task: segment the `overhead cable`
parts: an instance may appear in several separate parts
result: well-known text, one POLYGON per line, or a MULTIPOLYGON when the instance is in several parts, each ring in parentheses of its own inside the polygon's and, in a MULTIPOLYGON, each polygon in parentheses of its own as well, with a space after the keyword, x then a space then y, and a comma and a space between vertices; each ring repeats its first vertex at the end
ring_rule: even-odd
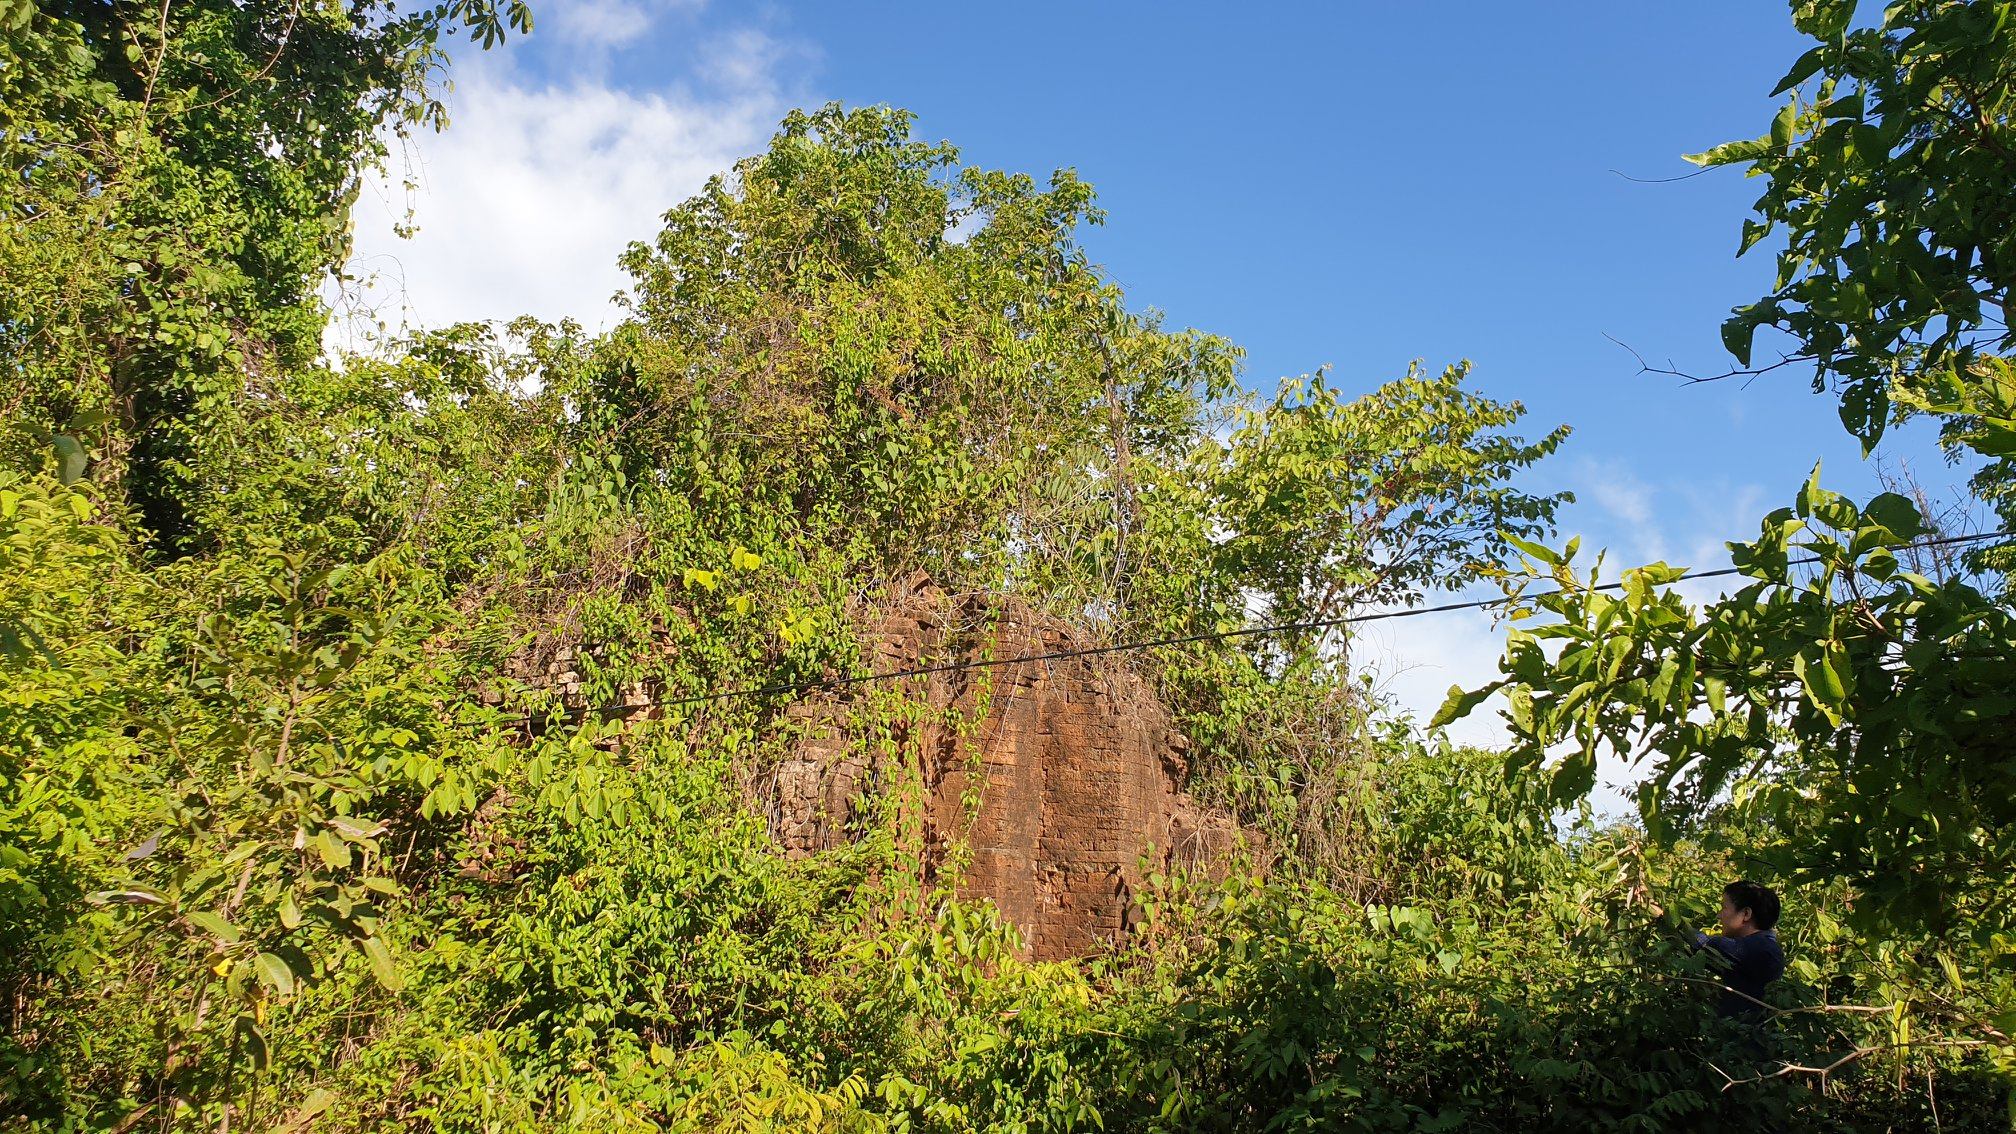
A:
MULTIPOLYGON (((573 719, 595 714, 605 719, 618 719, 644 710, 740 699, 825 691, 862 684, 937 674, 1113 654, 1141 650, 1296 632, 1332 629, 1373 622, 1487 608, 1518 602, 1529 602, 1565 592, 1557 590, 1536 595, 1507 595, 1494 598, 1352 615, 1329 619, 1267 625, 987 659, 952 662, 848 676, 736 688, 675 698, 655 699, 619 705, 587 707, 546 714, 528 714, 508 720, 573 719)), ((1901 545, 1890 550, 1924 550, 2011 536, 2003 531, 1940 538, 1901 545)), ((1743 574, 1743 567, 1683 573, 1661 585, 1743 574)), ((1617 591, 1628 584, 1621 580, 1582 589, 1593 591, 1617 591)), ((1824 562, 1819 556, 1787 561, 1789 566, 1808 566, 1824 562)))

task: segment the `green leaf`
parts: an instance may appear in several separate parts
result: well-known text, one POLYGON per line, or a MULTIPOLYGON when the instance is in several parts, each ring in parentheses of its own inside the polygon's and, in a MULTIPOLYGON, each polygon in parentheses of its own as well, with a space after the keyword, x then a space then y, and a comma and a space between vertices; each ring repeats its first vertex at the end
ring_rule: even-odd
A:
POLYGON ((1511 545, 1529 557, 1549 566, 1558 566, 1562 561, 1560 555, 1541 544, 1523 539, 1509 533, 1503 533, 1505 540, 1511 545))
POLYGON ((1829 48, 1824 45, 1812 49, 1803 54, 1770 93, 1773 97, 1783 94, 1802 83, 1820 70, 1825 61, 1829 48))
POLYGON ((327 818, 327 825, 333 828, 346 839, 359 841, 376 837, 384 832, 385 826, 382 822, 355 817, 337 815, 327 818))
POLYGON ((326 829, 316 834, 312 842, 324 864, 331 868, 344 868, 350 865, 352 854, 350 846, 333 831, 326 829))
POLYGON ((285 960, 271 952, 262 952, 255 958, 254 969, 261 983, 278 996, 292 995, 295 985, 295 974, 285 960))
POLYGON ((1834 493, 1821 487, 1820 482, 1822 467, 1821 462, 1816 462, 1795 498, 1795 512, 1801 517, 1811 517, 1819 506, 1838 497, 1834 493))
POLYGON ((325 1088, 316 1088, 309 1091, 295 1111, 296 1120, 314 1117, 329 1109, 337 1100, 336 1094, 325 1088))
POLYGON ((241 939, 242 933, 237 927, 232 925, 220 914, 208 911, 196 911, 183 914, 184 918, 201 930, 227 943, 233 943, 241 939))
POLYGON ((1674 684, 1680 669, 1680 659, 1676 657, 1668 657, 1662 664, 1657 674, 1650 684, 1648 690, 1648 696, 1651 703, 1662 706, 1668 703, 1674 684))
POLYGON ((1963 443, 1976 452, 1988 457, 2007 457, 2016 456, 2016 422, 2007 419, 1982 417, 1975 420, 1976 428, 1962 436, 1963 443))
POLYGON ((1596 768, 1593 752, 1581 751, 1572 754, 1561 761, 1552 774, 1550 785, 1550 793, 1555 800, 1561 802, 1572 802, 1586 796, 1595 782, 1596 768))
POLYGON ((139 904, 165 906, 170 904, 170 900, 161 892, 148 887, 133 885, 123 889, 94 892, 86 897, 87 902, 94 905, 121 904, 139 904))
POLYGON ((1910 498, 1897 493, 1885 492, 1871 499, 1861 511, 1866 520, 1883 528, 1899 540, 1908 542, 1919 539, 1928 532, 1917 506, 1910 498))
POLYGON ((1720 334, 1724 346, 1741 366, 1748 367, 1751 363, 1755 335, 1763 320, 1755 305, 1739 310, 1722 324, 1720 334))
POLYGON ((1794 671, 1800 678, 1812 703, 1837 727, 1841 722, 1841 709, 1845 696, 1845 690, 1839 675, 1824 655, 1811 660, 1803 655, 1794 656, 1793 663, 1794 671))
POLYGON ((1797 98, 1788 101, 1774 118, 1769 136, 1772 148, 1782 150, 1789 147, 1793 139, 1798 115, 1797 98))
MULTIPOLYGON (((1792 9, 1793 23, 1800 32, 1823 41, 1832 41, 1846 31, 1852 21, 1856 5, 1855 0, 1795 0, 1792 9)), ((1823 42, 1823 48, 1814 49, 1815 53, 1832 45, 1823 42)))
POLYGON ((1681 713, 1691 701, 1696 671, 1695 655, 1689 650, 1679 657, 1679 669, 1672 684, 1666 707, 1670 713, 1681 713))
POLYGON ((362 939, 360 946, 368 960, 375 977, 382 986, 389 991, 398 991, 404 986, 390 950, 383 937, 373 936, 362 939))
POLYGON ((1863 457, 1869 456, 1883 437, 1889 423, 1891 399, 1888 384, 1882 378, 1867 378, 1849 383, 1842 391, 1839 407, 1839 417, 1845 428, 1862 442, 1863 457))
POLYGON ((271 1064, 271 1054, 268 1039, 250 1015, 241 1015, 237 1020, 241 1046, 254 1069, 262 1071, 267 1070, 271 1064))
POLYGON ((1534 734, 1535 728, 1534 707, 1531 689, 1523 685, 1512 685, 1509 690, 1507 698, 1509 715, 1515 728, 1520 734, 1530 736, 1534 734))
POLYGON ((1459 685, 1452 685, 1447 697, 1430 722, 1430 728, 1439 728, 1465 716, 1479 704, 1507 683, 1501 680, 1472 691, 1466 691, 1459 685))
POLYGON ((72 486, 82 480, 89 464, 88 454, 79 440, 67 434, 59 434, 52 437, 51 446, 55 456, 57 477, 61 485, 72 486))
POLYGON ((1700 167, 1712 167, 1754 160, 1770 152, 1771 148, 1768 137, 1753 140, 1724 143, 1701 153, 1683 155, 1683 160, 1700 167))

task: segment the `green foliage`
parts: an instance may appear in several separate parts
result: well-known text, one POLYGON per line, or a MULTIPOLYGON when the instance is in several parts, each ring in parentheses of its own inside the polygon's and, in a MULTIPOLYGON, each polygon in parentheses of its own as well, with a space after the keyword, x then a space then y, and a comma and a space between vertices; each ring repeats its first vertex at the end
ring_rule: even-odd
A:
POLYGON ((1925 534, 1918 512, 1905 497, 1884 493, 1861 507, 1818 486, 1818 469, 1793 507, 1767 516, 1757 541, 1730 545, 1736 564, 1754 582, 1697 609, 1669 586, 1682 572, 1662 564, 1625 571, 1614 593, 1577 569, 1572 556, 1536 546, 1527 579, 1552 585, 1521 597, 1514 618, 1534 625, 1511 631, 1499 681, 1477 691, 1453 690, 1439 720, 1466 714, 1493 692, 1503 695, 1512 769, 1538 768, 1556 753, 1547 779, 1559 799, 1587 794, 1603 752, 1652 765, 1640 792, 1642 811, 1656 833, 1730 830, 1755 865, 1807 891, 1846 883, 1855 899, 1841 919, 1877 940, 1926 938, 1942 944, 1937 958, 1922 952, 1898 1004, 1920 1001, 1926 1024, 1950 1025, 2011 1058, 2002 1026, 2016 989, 2009 976, 2016 936, 2007 901, 2007 880, 2016 869, 2016 786, 2001 738, 2011 709, 2016 623, 2005 605, 1959 580, 1934 580, 1904 568, 1895 551, 1925 534))
POLYGON ((0 821, 8 835, 0 849, 0 963, 12 981, 37 971, 74 968, 77 949, 90 935, 82 899, 111 868, 105 844, 138 818, 139 805, 119 790, 133 750, 131 741, 97 724, 117 717, 122 707, 121 675, 131 668, 114 633, 77 633, 77 619, 106 618, 115 625, 144 626, 145 613, 105 583, 123 574, 124 554, 111 529, 91 522, 97 511, 87 491, 0 475, 0 664, 7 676, 0 698, 0 821), (49 926, 80 934, 72 942, 42 935, 49 926))
POLYGON ((2001 882, 2016 864, 2008 838, 2016 789, 1999 743, 1999 723, 2011 709, 2010 613, 1962 581, 1935 581, 1901 567, 1893 551, 1924 534, 1916 509, 1903 497, 1885 493, 1861 507, 1817 486, 1817 471, 1794 507, 1771 514, 1755 542, 1731 545, 1737 565, 1756 582, 1697 611, 1664 585, 1679 573, 1661 564, 1626 572, 1620 595, 1596 591, 1563 556, 1547 572, 1557 589, 1535 595, 1522 615, 1552 617, 1510 639, 1503 682, 1518 763, 1537 764, 1560 744, 1573 749, 1552 773, 1556 790, 1571 797, 1587 790, 1597 752, 1606 749, 1657 760, 1648 801, 1667 801, 1658 817, 1680 822, 1723 804, 1732 783, 1752 783, 1736 797, 1751 823, 1789 836, 1780 868, 1802 882, 1842 879, 1857 887, 1861 917, 1941 931, 1999 916, 2001 882))
POLYGON ((1093 271, 1071 239, 1075 225, 1093 219, 1090 189, 1066 171, 1041 190, 1028 177, 955 167, 956 150, 911 140, 904 113, 831 108, 788 118, 772 147, 673 212, 654 243, 632 245, 623 262, 636 278, 636 322, 616 333, 584 383, 584 401, 628 478, 661 477, 715 528, 756 547, 783 539, 818 542, 851 561, 872 557, 888 569, 922 565, 944 581, 990 582, 1011 574, 1063 585, 1089 556, 1103 568, 1105 599, 1153 568, 1137 536, 1145 493, 1138 464, 1175 464, 1203 434, 1200 408, 1229 390, 1238 352, 1212 335, 1167 332, 1124 309, 1119 292, 1093 271), (1112 479, 1089 489, 1074 461, 1095 464, 1112 479))
MULTIPOLYGON (((0 145, 10 175, 0 233, 0 350, 21 383, 0 475, 0 1117, 7 1129, 1066 1131, 1092 1129, 1682 1129, 1759 1114, 1822 1130, 1916 1121, 1932 1074, 1948 1122, 1982 1111, 1980 1052, 1894 1045, 1820 1094, 1791 1079, 1729 1084, 1754 1056, 1707 1018, 1714 974, 1645 916, 1647 891, 1711 894, 1734 854, 1770 850, 1704 811, 1702 844, 1665 847, 1558 815, 1533 781, 1500 775, 1498 757, 1425 742, 1376 703, 1331 635, 1190 642, 1139 659, 1195 745, 1190 791, 1234 806, 1268 859, 1154 879, 1126 947, 1074 963, 1032 964, 997 909, 959 896, 965 848, 927 845, 922 777, 901 740, 925 709, 894 687, 851 702, 849 727, 881 769, 839 848, 795 860, 779 854, 759 801, 801 728, 784 693, 690 703, 685 697, 861 673, 866 629, 889 583, 921 570, 945 588, 1029 604, 1108 640, 1250 629, 1259 619, 1326 620, 1500 573, 1508 548, 1539 549, 1560 501, 1513 483, 1566 435, 1515 436, 1523 409, 1479 395, 1462 365, 1348 397, 1320 375, 1259 399, 1239 391, 1233 345, 1135 312, 1075 242, 1100 217, 1083 182, 970 168, 891 109, 807 111, 626 253, 633 316, 606 336, 524 322, 430 332, 373 357, 318 363, 319 279, 343 258, 346 202, 384 129, 439 122, 426 86, 451 29, 492 44, 525 9, 458 1, 403 15, 383 5, 0 6, 0 145)), ((1787 918, 1798 969, 1775 1040, 1802 1057, 1842 1050, 1863 1018, 1808 1010, 1843 997, 1928 995, 1925 937, 1867 938, 1836 887, 1787 918)), ((1878 609, 1973 634, 1961 593, 1878 609)), ((1974 690, 1928 679, 1897 695, 1937 713, 1974 690)), ((1973 955, 1947 957, 1969 997, 1996 987, 1973 955)), ((1981 854, 1995 802, 1940 854, 1981 854)), ((1875 723, 1845 691, 1826 702, 1843 731, 1875 723)), ((1935 745, 1905 707, 1887 745, 1935 745)), ((1842 552, 1863 578, 1875 550, 1842 552)))
MULTIPOLYGON (((1799 58, 1774 91, 1789 98, 1764 138, 1724 144, 1688 159, 1709 166, 1741 164, 1768 184, 1742 228, 1740 255, 1775 233, 1785 238, 1772 294, 1736 309, 1721 333, 1741 366, 1751 370, 1758 329, 1772 327, 1792 337, 1792 352, 1757 371, 1804 361, 1816 365, 1815 388, 1836 392, 1843 425, 1872 451, 1893 420, 1919 413, 1935 416, 1948 453, 1975 466, 1971 488, 2007 528, 2016 525, 2016 478, 2005 424, 2015 412, 2008 370, 2010 288, 2016 277, 2016 130, 2010 115, 2016 104, 2016 7, 2002 0, 1920 0, 1886 5, 1879 19, 1858 22, 1855 0, 1792 3, 1795 24, 1817 43, 1799 58)), ((2016 549, 2000 543, 1970 549, 1969 559, 1978 569, 2008 574, 2016 549)))
MULTIPOLYGON (((1527 570, 1510 585, 1516 619, 1497 682, 1479 691, 1453 690, 1437 720, 1468 714, 1496 692, 1513 735, 1512 770, 1541 768, 1558 799, 1585 795, 1603 752, 1652 765, 1640 808, 1655 835, 1696 831, 1744 853, 1756 868, 1805 887, 1848 886, 1845 911, 1821 924, 1831 941, 1853 928, 1881 962, 1868 988, 1885 1000, 1855 1057, 1908 1047, 1914 1040, 1981 1050, 2006 1074, 2016 1063, 2008 1038, 2012 928, 2006 898, 2012 866, 2009 768, 1999 738, 2013 709, 2009 597, 1911 571, 1898 550, 1932 533, 1910 500, 1888 493, 1859 506, 1819 487, 1817 469, 1792 506, 1765 518, 1757 541, 1730 545, 1747 587, 1696 607, 1671 588, 1683 571, 1655 563, 1602 588, 1565 553, 1526 543, 1527 570)), ((1778 86, 1792 95, 1765 138, 1725 145, 1691 159, 1705 165, 1745 163, 1770 181, 1738 254, 1781 227, 1787 236, 1774 292, 1727 322, 1723 340, 1746 368, 1759 326, 1783 329, 1840 393, 1843 424, 1873 448, 1895 411, 1939 415, 1948 447, 1988 458, 1973 487, 2007 519, 2011 425, 2006 328, 1989 313, 2009 296, 2009 62, 2016 53, 2007 4, 1941 0, 1890 5, 1876 24, 1856 26, 1854 2, 1794 3, 1795 24, 1818 40, 1778 86)), ((2004 547, 1973 555, 1976 568, 2007 565, 2004 547)))
MULTIPOLYGON (((1217 501, 1217 522, 1235 535, 1218 548, 1215 571, 1265 595, 1268 622, 1322 622, 1369 604, 1406 601, 1428 590, 1455 589, 1490 574, 1509 550, 1507 539, 1530 538, 1551 529, 1555 508, 1571 495, 1533 496, 1509 486, 1512 476, 1556 450, 1570 431, 1561 426, 1533 445, 1495 431, 1514 425, 1524 412, 1518 404, 1497 404, 1462 388, 1467 364, 1428 380, 1415 371, 1361 399, 1346 401, 1319 376, 1284 384, 1266 408, 1241 410, 1210 489, 1217 501)), ((1278 639, 1290 653, 1307 652, 1310 635, 1278 639)))
POLYGON ((135 506, 166 552, 220 538, 196 526, 187 498, 203 486, 191 465, 206 453, 205 418, 244 386, 312 362, 326 317, 317 289, 348 255, 347 211, 365 164, 383 157, 382 125, 401 131, 446 121, 429 88, 442 37, 463 28, 486 46, 532 22, 524 1, 453 0, 405 13, 386 0, 347 5, 199 2, 145 9, 128 5, 10 0, 0 6, 0 273, 0 344, 11 377, 0 469, 35 470, 48 454, 89 456, 93 478, 135 506))
POLYGON ((1772 294, 1738 309, 1723 328, 1723 339, 1743 367, 1751 367, 1757 329, 1769 326, 1792 336, 1796 359, 1817 365, 1816 389, 1835 384, 1844 425, 1871 449, 1884 434, 1897 393, 1928 377, 1965 369, 1977 352, 2007 349, 2006 308, 2016 270, 2016 198, 2016 129, 2011 122, 2016 53, 2016 7, 2002 0, 1912 0, 1886 5, 1879 19, 1857 26, 1855 0, 1795 0, 1794 22, 1817 43, 1799 58, 1774 91, 1789 96, 1765 137, 1716 147, 1688 159, 1702 165, 1744 164, 1768 183, 1743 231, 1740 253, 1779 231, 1786 240, 1772 294))
MULTIPOLYGON (((1901 549, 1934 533, 1909 499, 1888 492, 1860 505, 1819 487, 1817 469, 1791 506, 1765 517, 1757 540, 1729 545, 1748 585, 1697 605, 1672 588, 1684 571, 1661 563, 1628 571, 1613 585, 1575 566, 1575 551, 1522 542, 1527 568, 1507 585, 1515 620, 1497 681, 1480 690, 1453 689, 1437 722, 1468 714, 1496 693, 1513 736, 1510 771, 1541 770, 1558 800, 1584 797, 1606 752, 1649 767, 1639 806, 1650 831, 1668 842, 1689 832, 1746 857, 1748 868, 1809 893, 1837 887, 1844 898, 1819 924, 1825 944, 1856 938, 1875 962, 1861 985, 1883 1003, 1828 1007, 1864 1020, 1853 1060, 1928 1045, 1973 1052, 2010 1081, 2016 937, 2007 898, 2016 859, 2006 743, 2016 659, 2010 595, 1914 571, 1901 549)), ((1766 137, 1694 156, 1701 165, 1745 163, 1770 181, 1738 254, 1781 227, 1787 237, 1773 294, 1735 312, 1723 340, 1746 368, 1759 326, 1783 329, 1840 395, 1842 422, 1872 448, 1896 412, 1937 415, 1948 449, 1989 459, 1973 481, 1978 496, 2008 518, 2012 425, 2006 325, 2011 247, 2009 83, 2016 51, 2009 4, 1937 0, 1889 4, 1878 23, 1856 26, 1854 2, 1795 2, 1794 23, 1818 40, 1779 85, 1793 94, 1766 137)), ((1976 569, 2007 565, 2006 546, 1972 557, 1976 569)))

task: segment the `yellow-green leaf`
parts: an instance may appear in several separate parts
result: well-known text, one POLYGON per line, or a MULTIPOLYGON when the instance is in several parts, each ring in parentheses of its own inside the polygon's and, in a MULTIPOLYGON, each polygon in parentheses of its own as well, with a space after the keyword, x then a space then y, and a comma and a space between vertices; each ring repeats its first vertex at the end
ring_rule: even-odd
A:
POLYGON ((261 983, 278 995, 282 996, 291 995, 295 986, 295 975, 287 962, 275 954, 262 952, 255 958, 254 968, 261 983))
POLYGON ((390 991, 398 991, 403 985, 390 950, 383 938, 374 936, 363 939, 361 947, 369 962, 375 977, 382 986, 390 991))

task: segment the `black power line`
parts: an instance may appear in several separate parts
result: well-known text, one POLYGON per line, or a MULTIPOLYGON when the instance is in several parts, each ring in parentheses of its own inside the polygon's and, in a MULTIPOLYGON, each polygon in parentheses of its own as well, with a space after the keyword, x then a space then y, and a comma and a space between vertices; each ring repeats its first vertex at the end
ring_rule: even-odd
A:
MULTIPOLYGON (((613 706, 585 707, 554 714, 570 720, 597 713, 606 719, 621 718, 641 710, 746 698, 830 690, 873 682, 944 673, 1111 654, 1137 650, 1303 631, 1331 629, 1356 624, 1491 607, 1517 601, 1528 601, 1563 592, 1554 591, 1541 594, 1501 597, 1295 623, 1285 623, 1000 658, 957 662, 841 677, 731 689, 676 698, 656 699, 613 706)), ((1920 550, 2007 537, 2013 533, 1991 532, 1942 538, 1901 545, 1891 550, 1920 550)), ((1665 584, 1742 574, 1744 569, 1735 567, 1682 574, 1665 584)), ((1788 561, 1788 566, 1805 566, 1824 562, 1818 556, 1788 561)), ((1598 592, 1623 589, 1623 580, 1587 588, 1598 592)), ((530 713, 507 720, 529 722, 539 718, 530 713)))

